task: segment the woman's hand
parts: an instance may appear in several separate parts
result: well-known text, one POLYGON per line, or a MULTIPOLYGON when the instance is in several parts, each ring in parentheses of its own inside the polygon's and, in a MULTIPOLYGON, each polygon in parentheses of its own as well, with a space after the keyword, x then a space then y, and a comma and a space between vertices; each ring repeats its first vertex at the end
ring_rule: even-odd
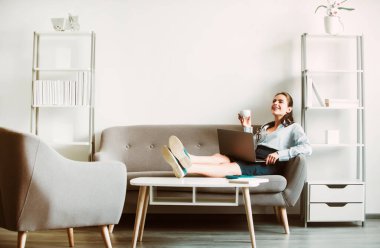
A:
POLYGON ((279 157, 279 154, 276 152, 269 154, 266 158, 266 163, 267 165, 271 164, 275 164, 279 157))
POLYGON ((238 113, 238 118, 240 122, 243 127, 251 127, 251 116, 245 117, 244 117, 239 114, 238 113))

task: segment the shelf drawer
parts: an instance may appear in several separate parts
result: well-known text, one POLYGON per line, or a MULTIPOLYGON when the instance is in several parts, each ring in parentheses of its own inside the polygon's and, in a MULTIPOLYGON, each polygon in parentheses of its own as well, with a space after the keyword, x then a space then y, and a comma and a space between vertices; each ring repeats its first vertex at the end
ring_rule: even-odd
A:
POLYGON ((309 221, 364 221, 364 203, 337 203, 333 204, 327 203, 311 203, 309 206, 309 215, 308 217, 309 221))
POLYGON ((345 185, 336 184, 331 185, 310 185, 310 202, 355 202, 359 203, 364 202, 364 184, 351 185, 343 184, 345 185))

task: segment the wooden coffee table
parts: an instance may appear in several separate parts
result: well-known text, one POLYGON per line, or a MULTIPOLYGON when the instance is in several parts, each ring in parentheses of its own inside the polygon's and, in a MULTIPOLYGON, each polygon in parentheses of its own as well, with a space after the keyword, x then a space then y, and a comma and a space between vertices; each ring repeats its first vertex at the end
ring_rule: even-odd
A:
POLYGON ((253 221, 250 195, 249 190, 250 187, 256 187, 261 183, 268 182, 268 179, 262 178, 256 178, 248 184, 238 183, 230 183, 227 179, 223 178, 188 177, 184 178, 166 177, 141 177, 130 180, 131 185, 140 186, 139 191, 134 229, 132 239, 132 248, 136 247, 137 240, 142 241, 143 234, 148 204, 155 205, 175 205, 198 206, 239 206, 239 191, 240 187, 242 190, 251 241, 252 247, 256 247, 253 221), (198 197, 197 188, 204 188, 202 187, 215 188, 235 188, 235 193, 232 199, 207 199, 198 197), (192 197, 160 197, 157 193, 157 187, 181 187, 192 188, 192 197))

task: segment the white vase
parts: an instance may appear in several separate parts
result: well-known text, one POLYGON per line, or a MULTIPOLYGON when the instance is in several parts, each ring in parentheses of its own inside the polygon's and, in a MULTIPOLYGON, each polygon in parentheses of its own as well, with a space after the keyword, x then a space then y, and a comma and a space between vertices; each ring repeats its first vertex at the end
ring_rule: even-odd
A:
POLYGON ((325 32, 329 34, 335 35, 338 34, 343 31, 344 28, 342 23, 340 19, 340 17, 334 16, 325 16, 324 18, 325 32))

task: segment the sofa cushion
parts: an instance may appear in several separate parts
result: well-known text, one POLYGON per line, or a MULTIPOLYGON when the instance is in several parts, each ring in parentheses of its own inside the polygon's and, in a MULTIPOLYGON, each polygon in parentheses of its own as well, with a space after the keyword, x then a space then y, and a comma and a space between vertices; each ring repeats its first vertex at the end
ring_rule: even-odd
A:
POLYGON ((211 155, 219 152, 217 133, 217 128, 221 128, 235 130, 242 130, 242 126, 232 125, 160 125, 146 126, 142 125, 140 126, 116 127, 108 128, 102 132, 100 148, 101 154, 94 154, 97 161, 102 154, 108 154, 105 159, 121 161, 127 166, 128 172, 171 171, 171 167, 166 163, 161 154, 161 148, 168 144, 168 140, 171 135, 175 135, 180 138, 190 153, 196 155, 211 155))

